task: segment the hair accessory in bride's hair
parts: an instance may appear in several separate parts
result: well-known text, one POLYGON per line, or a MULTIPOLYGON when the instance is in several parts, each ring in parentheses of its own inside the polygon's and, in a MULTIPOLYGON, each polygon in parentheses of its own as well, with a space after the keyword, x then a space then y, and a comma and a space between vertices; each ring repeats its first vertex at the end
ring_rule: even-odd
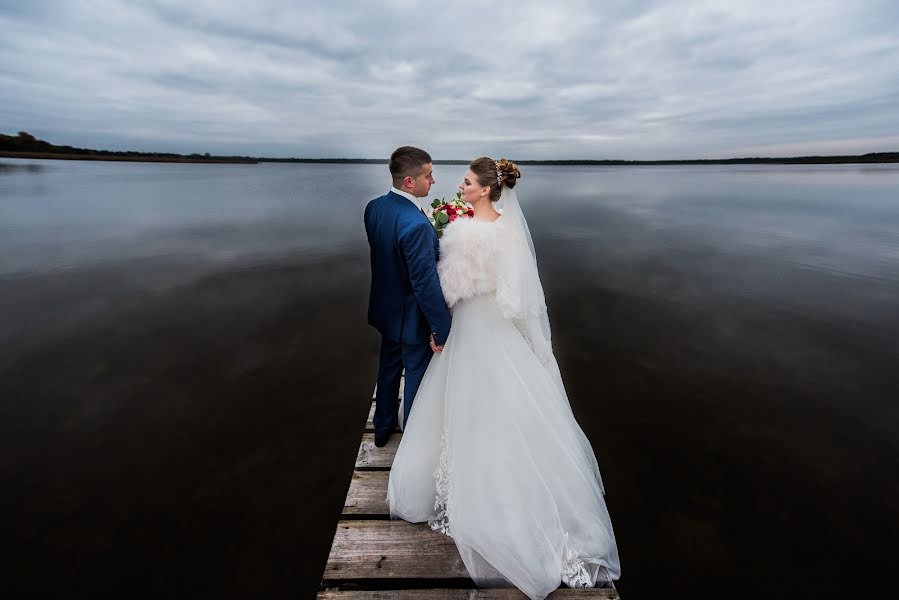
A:
POLYGON ((494 161, 495 163, 497 179, 497 184, 500 185, 502 184, 502 175, 499 161, 494 161))

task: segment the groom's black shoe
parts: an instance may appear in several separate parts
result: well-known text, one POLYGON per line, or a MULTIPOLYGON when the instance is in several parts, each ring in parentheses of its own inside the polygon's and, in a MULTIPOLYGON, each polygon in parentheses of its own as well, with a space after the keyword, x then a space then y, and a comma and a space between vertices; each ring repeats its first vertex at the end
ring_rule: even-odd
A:
POLYGON ((376 433, 375 436, 375 447, 383 447, 387 444, 391 434, 390 430, 387 432, 382 434, 376 433))

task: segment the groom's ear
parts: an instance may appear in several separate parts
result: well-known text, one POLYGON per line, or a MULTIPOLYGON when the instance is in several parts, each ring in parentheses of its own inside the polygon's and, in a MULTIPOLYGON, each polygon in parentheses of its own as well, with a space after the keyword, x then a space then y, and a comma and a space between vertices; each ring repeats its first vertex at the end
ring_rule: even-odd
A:
POLYGON ((403 178, 403 185, 406 187, 414 187, 414 180, 411 176, 407 176, 403 178))

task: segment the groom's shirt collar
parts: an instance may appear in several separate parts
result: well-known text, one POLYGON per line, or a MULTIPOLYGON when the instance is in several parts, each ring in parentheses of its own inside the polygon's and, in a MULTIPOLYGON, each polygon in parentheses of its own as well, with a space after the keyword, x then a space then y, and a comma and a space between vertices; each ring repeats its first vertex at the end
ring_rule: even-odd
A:
POLYGON ((404 197, 410 200, 417 208, 421 209, 417 198, 411 194, 402 190, 392 187, 391 190, 394 193, 404 197))

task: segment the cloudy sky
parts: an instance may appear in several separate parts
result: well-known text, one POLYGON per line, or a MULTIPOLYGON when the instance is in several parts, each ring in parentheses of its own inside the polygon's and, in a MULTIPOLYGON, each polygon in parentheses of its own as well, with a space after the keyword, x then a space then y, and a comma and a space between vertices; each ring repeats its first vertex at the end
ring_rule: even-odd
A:
POLYGON ((0 0, 0 133, 24 130, 54 143, 107 149, 307 157, 385 157, 400 144, 426 147, 435 158, 465 159, 484 154, 524 159, 605 158, 643 159, 851 153, 899 150, 899 4, 896 0, 732 1, 579 0, 472 2, 301 0, 134 0, 0 0))

